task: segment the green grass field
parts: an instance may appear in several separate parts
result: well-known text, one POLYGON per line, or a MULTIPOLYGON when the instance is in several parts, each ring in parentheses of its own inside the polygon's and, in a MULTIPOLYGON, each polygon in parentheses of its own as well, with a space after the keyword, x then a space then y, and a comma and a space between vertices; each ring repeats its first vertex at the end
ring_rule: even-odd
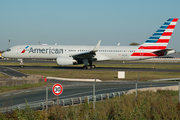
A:
MULTIPOLYGON (((118 80, 118 78, 117 71, 90 71, 86 70, 78 71, 65 71, 67 70, 62 71, 57 69, 58 70, 18 70, 21 72, 28 74, 36 74, 40 75, 56 77, 73 78, 87 78, 93 79, 97 77, 98 79, 105 80, 118 80)), ((180 77, 180 73, 174 72, 139 72, 136 71, 132 72, 125 72, 125 78, 127 80, 136 80, 138 76, 140 76, 140 80, 143 81, 155 79, 170 78, 178 78, 180 77)), ((171 64, 164 64, 162 65, 154 63, 150 64, 130 64, 132 63, 126 64, 119 64, 116 62, 117 64, 107 64, 107 62, 104 62, 104 64, 95 64, 97 68, 98 67, 110 67, 115 69, 118 68, 144 68, 149 69, 147 68, 164 69, 180 69, 180 65, 175 63, 171 64)), ((25 66, 36 66, 53 67, 57 67, 59 66, 55 63, 25 63, 25 66)), ((19 62, 0 62, 0 65, 11 66, 19 66, 19 62)), ((81 67, 84 65, 73 65, 75 66, 70 66, 73 67, 81 67)), ((5 77, 5 75, 0 74, 0 78, 5 77)), ((112 61, 110 62, 112 63, 112 61)))
POLYGON ((140 79, 138 80, 143 81, 156 79, 171 78, 178 78, 180 77, 180 73, 178 72, 132 72, 126 71, 125 74, 125 79, 118 79, 118 71, 90 71, 86 70, 82 71, 69 71, 63 70, 65 71, 57 70, 20 70, 18 71, 28 74, 36 75, 35 74, 41 75, 54 77, 71 78, 93 79, 97 77, 98 79, 105 80, 136 80, 140 75, 140 79))
POLYGON ((9 77, 5 75, 1 73, 0 73, 0 78, 9 77))
MULTIPOLYGON (((19 71, 27 74, 34 75, 41 75, 53 77, 70 78, 90 79, 95 79, 96 77, 101 80, 105 81, 110 80, 128 80, 133 81, 137 80, 138 76, 140 76, 139 81, 144 81, 156 79, 171 78, 180 78, 180 73, 178 72, 139 72, 135 71, 131 72, 127 71, 125 73, 125 79, 118 79, 118 72, 116 71, 92 71, 86 70, 74 71, 76 70, 71 71, 63 70, 65 71, 60 70, 59 71, 58 68, 55 70, 17 70, 19 71)), ((150 68, 154 67, 158 69, 180 69, 180 65, 176 65, 176 63, 172 64, 174 65, 158 65, 154 64, 150 65, 139 64, 141 65, 135 64, 96 64, 97 67, 101 67, 122 68, 150 68)), ((13 87, 2 87, 0 90, 0 92, 15 90, 17 90, 17 88, 23 89, 35 87, 39 86, 43 86, 45 84, 38 84, 37 86, 35 85, 21 86, 13 87)), ((45 63, 47 64, 41 63, 25 63, 26 66, 45 66, 45 67, 49 66, 58 67, 56 63, 45 63)), ((0 62, 0 65, 11 66, 19 66, 19 62, 0 62)), ((9 77, 0 73, 0 78, 9 77)), ((76 65, 78 66, 73 66, 76 67, 81 67, 84 65, 76 65)))
POLYGON ((15 86, 7 86, 9 87, 6 86, 0 87, 0 93, 5 92, 11 91, 14 90, 19 90, 32 88, 36 87, 45 86, 48 84, 46 83, 36 83, 34 84, 27 84, 15 86))

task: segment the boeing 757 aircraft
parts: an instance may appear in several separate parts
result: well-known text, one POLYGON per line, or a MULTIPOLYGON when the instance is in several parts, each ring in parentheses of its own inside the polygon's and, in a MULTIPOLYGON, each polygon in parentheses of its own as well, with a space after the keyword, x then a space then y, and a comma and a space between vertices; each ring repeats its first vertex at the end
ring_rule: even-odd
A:
POLYGON ((100 46, 101 40, 98 42, 96 46, 83 46, 61 45, 20 45, 12 47, 6 50, 2 55, 4 57, 10 58, 27 59, 31 58, 40 59, 56 59, 56 61, 58 65, 63 65, 84 64, 84 68, 88 69, 96 67, 92 65, 92 62, 97 61, 114 61, 112 60, 121 61, 127 61, 140 60, 152 58, 162 56, 176 52, 172 49, 168 49, 166 48, 168 44, 176 24, 178 20, 178 18, 170 18, 153 34, 141 45, 137 46, 100 46))

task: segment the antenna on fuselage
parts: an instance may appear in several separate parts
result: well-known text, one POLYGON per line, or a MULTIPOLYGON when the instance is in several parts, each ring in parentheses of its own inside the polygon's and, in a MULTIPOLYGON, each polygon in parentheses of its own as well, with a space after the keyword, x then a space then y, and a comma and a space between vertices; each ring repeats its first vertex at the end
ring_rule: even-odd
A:
POLYGON ((120 46, 120 43, 118 43, 117 46, 120 46))

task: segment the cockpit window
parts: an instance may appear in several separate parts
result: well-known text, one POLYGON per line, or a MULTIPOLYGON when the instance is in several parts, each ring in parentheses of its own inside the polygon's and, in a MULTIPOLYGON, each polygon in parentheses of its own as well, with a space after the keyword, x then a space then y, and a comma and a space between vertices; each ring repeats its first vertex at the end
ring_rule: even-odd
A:
POLYGON ((12 50, 10 49, 5 50, 8 52, 12 50))

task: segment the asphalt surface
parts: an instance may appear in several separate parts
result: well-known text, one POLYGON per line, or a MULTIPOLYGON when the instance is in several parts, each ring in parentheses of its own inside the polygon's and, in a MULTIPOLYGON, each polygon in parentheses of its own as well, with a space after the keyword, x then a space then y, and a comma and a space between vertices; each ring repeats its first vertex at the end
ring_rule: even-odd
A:
MULTIPOLYGON (((145 68, 124 68, 118 67, 120 68, 108 67, 96 67, 96 68, 88 70, 89 71, 144 71, 159 72, 180 72, 180 69, 161 69, 145 68)), ((19 66, 6 66, 4 67, 8 67, 18 70, 68 70, 83 71, 88 69, 84 69, 81 67, 70 67, 66 66, 60 67, 62 66, 52 67, 32 66, 26 66, 23 68, 22 68, 19 66)))
MULTIPOLYGON (((180 72, 180 70, 176 69, 161 69, 145 68, 125 68, 121 67, 117 68, 111 67, 96 67, 95 69, 91 69, 88 71, 143 71, 160 72, 180 72)), ((26 66, 26 64, 24 68, 21 68, 21 67, 17 65, 18 66, 3 66, 6 67, 12 68, 18 70, 18 69, 23 70, 45 70, 43 69, 50 70, 73 70, 77 71, 82 70, 86 70, 81 67, 77 67, 74 65, 73 67, 65 66, 58 66, 50 67, 34 66, 26 66)), ((130 62, 124 63, 113 61, 115 62, 107 61, 105 62, 94 62, 94 64, 123 64, 121 65, 126 64, 131 64, 148 65, 154 65, 154 63, 147 63, 135 62, 130 62)), ((24 64, 27 63, 56 63, 56 61, 39 60, 24 60, 24 64)), ((157 65, 180 65, 180 63, 155 63, 157 65)), ((16 60, 0 60, 0 62, 19 62, 16 60)))
POLYGON ((1 66, 0 67, 0 72, 8 76, 15 77, 16 77, 29 76, 25 74, 17 71, 9 67, 1 66))
MULTIPOLYGON (((24 101, 30 102, 44 100, 45 102, 46 92, 46 88, 44 87, 39 87, 37 88, 20 90, 6 93, 0 94, 0 107, 10 106, 19 104, 24 103, 26 102, 24 101)), ((76 97, 92 95, 93 93, 93 81, 92 83, 88 82, 74 82, 68 81, 70 82, 64 81, 50 80, 51 83, 58 83, 62 84, 64 89, 62 94, 60 95, 59 99, 62 99, 76 97)), ((113 92, 125 91, 127 90, 134 89, 135 87, 135 82, 128 82, 124 81, 126 82, 104 82, 96 83, 96 94, 108 93, 113 92)), ((178 83, 176 82, 139 82, 138 84, 138 88, 155 87, 169 86, 178 85, 178 83)), ((57 98, 52 92, 52 85, 50 85, 48 90, 49 100, 57 99, 57 98)))
MULTIPOLYGON (((128 61, 124 63, 121 61, 106 61, 102 62, 92 62, 95 64, 143 64, 154 65, 154 62, 132 62, 128 61)), ((38 60, 23 60, 24 63, 56 63, 55 59, 54 61, 52 60, 40 60, 36 59, 38 60)), ((160 65, 180 65, 180 63, 176 63, 168 62, 170 63, 164 62, 165 63, 160 62, 159 64, 159 62, 155 62, 155 64, 160 65)), ((15 60, 5 60, 1 59, 0 62, 15 62, 19 63, 19 61, 15 60)))

